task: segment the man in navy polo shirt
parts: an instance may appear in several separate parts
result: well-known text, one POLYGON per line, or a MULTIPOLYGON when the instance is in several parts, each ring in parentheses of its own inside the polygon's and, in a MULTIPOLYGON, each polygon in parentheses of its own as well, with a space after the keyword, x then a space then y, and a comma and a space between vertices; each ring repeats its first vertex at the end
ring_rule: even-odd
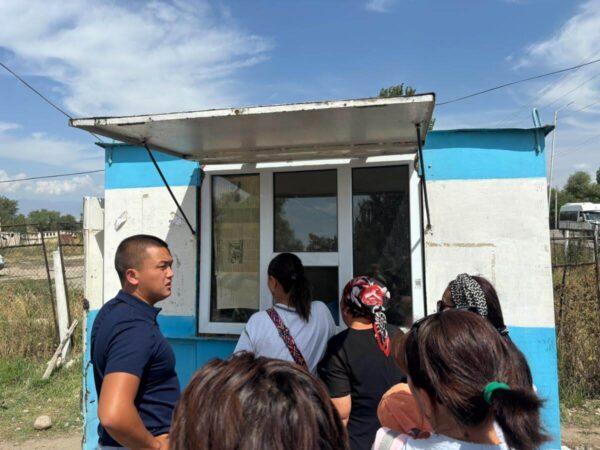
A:
POLYGON ((173 411, 180 394, 180 388, 175 368, 175 357, 172 348, 161 332, 157 323, 157 316, 161 309, 153 305, 171 295, 173 273, 172 266, 173 259, 166 243, 157 237, 146 235, 136 235, 123 240, 118 247, 115 258, 115 268, 119 275, 122 287, 118 294, 101 308, 94 322, 91 335, 91 359, 93 364, 96 389, 98 394, 99 448, 124 447, 138 449, 168 450, 168 435, 173 411))

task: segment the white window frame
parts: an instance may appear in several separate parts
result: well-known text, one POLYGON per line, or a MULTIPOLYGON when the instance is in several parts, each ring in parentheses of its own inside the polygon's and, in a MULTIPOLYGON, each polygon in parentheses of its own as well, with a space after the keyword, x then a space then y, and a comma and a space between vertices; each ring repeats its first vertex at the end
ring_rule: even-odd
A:
MULTIPOLYGON (((272 258, 277 254, 273 250, 274 239, 273 214, 273 173, 288 172, 337 169, 338 251, 329 253, 295 252, 307 266, 329 266, 338 267, 338 291, 342 292, 344 285, 353 275, 352 196, 352 169, 404 165, 408 166, 409 180, 410 245, 413 316, 416 320, 424 315, 424 305, 421 222, 421 211, 418 174, 414 167, 414 155, 397 155, 377 158, 372 162, 367 158, 354 159, 344 164, 311 164, 279 167, 256 168, 256 164, 244 164, 237 170, 212 166, 205 171, 200 193, 200 272, 199 283, 198 334, 209 334, 240 335, 246 323, 211 322, 210 317, 212 254, 212 180, 213 175, 228 175, 257 174, 260 178, 259 284, 259 309, 264 310, 271 306, 272 300, 267 285, 267 267, 272 258)), ((343 328, 343 320, 339 317, 340 328, 343 328)))

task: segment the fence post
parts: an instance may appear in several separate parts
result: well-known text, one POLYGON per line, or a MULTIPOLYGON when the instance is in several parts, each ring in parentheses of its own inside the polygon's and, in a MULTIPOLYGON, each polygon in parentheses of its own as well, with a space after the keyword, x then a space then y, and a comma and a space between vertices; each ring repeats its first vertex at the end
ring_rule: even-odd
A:
POLYGON ((42 248, 42 252, 43 252, 48 285, 51 305, 52 307, 55 329, 56 342, 60 344, 59 329, 58 320, 56 308, 54 300, 51 275, 50 274, 50 269, 48 260, 47 251, 45 243, 44 234, 39 228, 36 228, 41 237, 42 248))
MULTIPOLYGON (((65 340, 70 324, 70 316, 68 311, 65 281, 63 275, 62 259, 59 250, 53 252, 53 258, 55 279, 56 301, 56 309, 58 317, 59 331, 59 341, 65 340)), ((63 346, 61 354, 61 361, 64 362, 70 349, 71 339, 63 346)))
POLYGON ((596 282, 597 302, 600 307, 600 264, 598 252, 598 225, 594 225, 594 256, 595 268, 596 282))
MULTIPOLYGON (((65 267, 64 254, 62 246, 60 225, 59 223, 57 232, 58 246, 58 250, 60 255, 62 274, 64 283, 66 302, 66 308, 67 314, 69 321, 69 325, 71 321, 70 307, 69 298, 69 292, 67 282, 66 271, 65 267)), ((62 340, 62 335, 61 338, 62 340)))

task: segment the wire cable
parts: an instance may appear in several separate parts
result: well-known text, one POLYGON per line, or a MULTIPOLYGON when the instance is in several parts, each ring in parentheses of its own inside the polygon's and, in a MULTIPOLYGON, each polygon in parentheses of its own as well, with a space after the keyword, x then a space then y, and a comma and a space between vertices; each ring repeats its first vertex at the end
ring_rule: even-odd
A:
MULTIPOLYGON (((10 68, 7 65, 0 61, 0 65, 13 76, 24 85, 31 90, 41 98, 52 107, 59 112, 68 118, 73 120, 73 117, 58 106, 50 100, 30 84, 10 68)), ((99 136, 90 131, 85 130, 97 139, 104 142, 99 136)))
MULTIPOLYGON (((562 75, 557 81, 548 83, 542 89, 538 90, 536 99, 529 104, 532 104, 541 100, 551 88, 555 88, 561 85, 566 78, 578 71, 575 68, 573 72, 568 72, 562 75)), ((530 105, 522 105, 512 112, 503 118, 495 122, 492 126, 499 126, 505 123, 510 122, 518 115, 523 108, 528 108, 530 105)), ((580 61, 580 64, 582 64, 589 60, 595 58, 600 52, 598 51, 580 61)), ((540 108, 548 106, 546 105, 540 108)), ((529 112, 526 113, 529 115, 529 112)))
POLYGON ((0 184, 20 182, 27 181, 53 178, 64 177, 80 175, 96 173, 104 172, 104 169, 100 169, 98 170, 86 171, 69 173, 63 174, 57 174, 40 176, 30 177, 18 179, 4 180, 0 180, 0 184))
POLYGON ((441 106, 461 101, 494 91, 510 86, 529 81, 546 77, 573 70, 600 62, 600 58, 585 63, 550 72, 545 73, 503 84, 497 86, 472 93, 467 95, 442 102, 436 103, 436 106, 441 106))

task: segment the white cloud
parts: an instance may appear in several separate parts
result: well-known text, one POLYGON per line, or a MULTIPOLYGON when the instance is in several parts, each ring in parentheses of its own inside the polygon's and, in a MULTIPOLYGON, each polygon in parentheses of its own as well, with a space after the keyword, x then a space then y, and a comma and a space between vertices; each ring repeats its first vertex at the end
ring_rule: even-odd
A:
POLYGON ((242 30, 230 17, 226 9, 211 6, 208 2, 187 0, 136 2, 65 0, 61 2, 2 0, 0 4, 2 23, 0 30, 0 45, 13 53, 18 69, 26 74, 47 77, 60 84, 56 91, 62 96, 67 109, 78 116, 109 114, 128 114, 197 109, 235 104, 243 97, 235 87, 235 74, 242 68, 254 65, 265 59, 271 44, 265 39, 242 30))
POLYGON ((71 193, 82 190, 96 190, 92 178, 88 175, 83 176, 76 176, 68 179, 36 181, 34 185, 26 188, 36 194, 41 194, 53 196, 59 196, 67 193, 71 193))
POLYGON ((578 64, 584 61, 594 59, 599 56, 600 50, 600 0, 589 0, 580 6, 579 11, 564 24, 558 32, 549 38, 531 45, 527 49, 520 63, 525 65, 538 64, 553 68, 578 64))
MULTIPOLYGON (((18 200, 24 198, 40 198, 40 194, 46 198, 51 197, 63 197, 67 194, 73 194, 73 197, 80 199, 84 195, 100 194, 102 189, 101 185, 94 182, 94 179, 88 175, 65 178, 32 181, 25 181, 9 183, 0 183, 0 194, 10 194, 10 197, 18 200)), ((10 174, 5 171, 0 169, 0 181, 13 180, 28 178, 28 174, 21 172, 14 174, 10 174)))
POLYGON ((20 183, 2 183, 2 181, 12 180, 17 179, 21 179, 26 177, 26 174, 21 172, 16 174, 10 175, 4 170, 0 169, 0 194, 12 193, 18 191, 20 183))
POLYGON ((573 164, 573 166, 572 167, 577 170, 586 170, 590 169, 590 164, 588 163, 576 163, 578 164, 573 164))
POLYGON ((0 134, 6 131, 7 131, 19 128, 19 125, 14 123, 1 122, 0 120, 0 134))
POLYGON ((365 5, 365 9, 369 11, 375 12, 382 13, 388 12, 395 0, 368 0, 365 5))
POLYGON ((41 163, 62 168, 64 172, 70 169, 79 171, 99 169, 103 167, 103 150, 91 144, 84 144, 66 139, 37 132, 26 135, 14 133, 18 126, 4 127, 0 124, 0 158, 18 161, 41 163))

